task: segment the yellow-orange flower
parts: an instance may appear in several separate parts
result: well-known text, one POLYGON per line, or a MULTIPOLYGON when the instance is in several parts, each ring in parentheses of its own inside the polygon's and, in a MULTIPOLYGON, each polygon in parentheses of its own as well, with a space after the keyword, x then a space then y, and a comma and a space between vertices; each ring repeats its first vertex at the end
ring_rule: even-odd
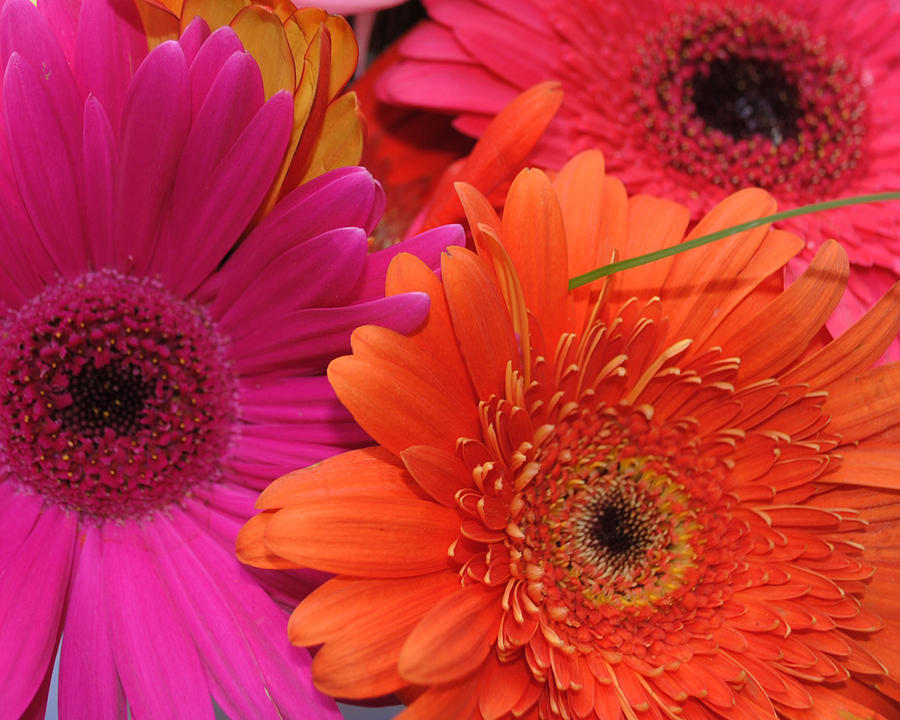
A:
MULTIPOLYGON (((257 501, 261 512, 238 537, 241 558, 264 567, 312 567, 338 574, 298 605, 288 629, 295 644, 323 646, 312 664, 317 687, 336 696, 361 698, 399 693, 409 704, 403 720, 597 719, 602 720, 830 720, 898 717, 900 654, 897 548, 900 507, 900 363, 872 367, 900 328, 900 284, 844 335, 831 341, 821 330, 845 288, 849 263, 839 244, 827 242, 804 275, 784 290, 781 269, 803 246, 794 235, 764 227, 568 292, 566 278, 604 264, 616 253, 629 257, 683 241, 690 218, 686 207, 645 196, 627 197, 621 182, 605 175, 601 154, 588 151, 569 162, 552 182, 541 171, 523 171, 510 188, 501 221, 483 196, 464 185, 459 187, 479 254, 455 247, 444 256, 440 281, 417 259, 400 254, 388 272, 388 293, 417 290, 431 296, 430 319, 410 337, 367 325, 353 333, 353 355, 333 361, 328 372, 337 394, 379 446, 345 454, 276 480, 257 501)), ((687 236, 694 237, 771 213, 775 202, 763 191, 750 189, 733 195, 714 208, 687 236)))
POLYGON ((212 31, 229 24, 260 66, 267 98, 280 90, 287 90, 294 95, 294 127, 282 166, 261 208, 261 214, 268 212, 278 199, 298 185, 331 169, 360 164, 365 132, 355 93, 341 93, 356 69, 358 50, 351 28, 344 18, 315 8, 299 9, 287 0, 137 0, 151 48, 165 40, 179 37, 197 16, 202 17, 212 31))

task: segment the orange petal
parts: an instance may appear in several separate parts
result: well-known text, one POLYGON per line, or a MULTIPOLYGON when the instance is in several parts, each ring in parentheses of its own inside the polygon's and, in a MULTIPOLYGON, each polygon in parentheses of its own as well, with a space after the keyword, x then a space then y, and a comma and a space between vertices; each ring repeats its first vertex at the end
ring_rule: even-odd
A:
POLYGON ((553 182, 564 220, 567 242, 567 255, 568 271, 571 276, 582 274, 598 267, 609 259, 612 248, 602 246, 601 225, 603 221, 603 183, 605 176, 605 164, 603 154, 598 150, 591 150, 578 154, 563 166, 553 182))
POLYGON ((867 486, 900 491, 900 446, 888 446, 880 448, 866 445, 846 448, 841 450, 842 460, 837 471, 821 477, 824 482, 867 486))
POLYGON ((440 599, 459 590, 459 576, 454 573, 437 573, 420 577, 388 580, 358 580, 339 577, 329 581, 309 595, 294 611, 288 624, 288 635, 295 645, 309 645, 326 644, 318 652, 313 664, 314 681, 319 689, 333 696, 352 698, 374 697, 391 693, 409 684, 398 674, 397 663, 402 646, 412 628, 440 599))
POLYGON ((355 36, 351 27, 344 17, 337 15, 328 15, 324 23, 331 38, 331 53, 328 91, 331 98, 335 98, 352 78, 356 70, 358 62, 358 48, 355 36))
POLYGON ((451 248, 442 257, 442 277, 455 332, 460 350, 479 398, 487 399, 493 394, 501 394, 504 389, 507 363, 512 362, 513 369, 521 369, 521 361, 509 313, 485 261, 463 248, 451 248))
POLYGON ((479 708, 484 720, 498 720, 509 712, 526 693, 533 680, 529 667, 521 656, 509 662, 500 662, 495 653, 489 653, 480 673, 481 679, 481 686, 478 693, 479 699, 479 708))
MULTIPOLYGON (((670 309, 669 296, 677 301, 677 310, 669 310, 671 331, 675 337, 695 337, 714 312, 724 293, 722 279, 732 277, 746 265, 766 237, 768 225, 736 234, 675 256, 662 296, 665 306, 670 309)), ((752 187, 735 193, 718 204, 700 221, 687 238, 689 240, 772 213, 776 207, 774 199, 766 192, 752 187)))
POLYGON ((184 0, 180 16, 181 24, 179 29, 182 33, 196 16, 201 16, 207 23, 212 32, 230 23, 233 18, 249 3, 244 0, 184 0))
POLYGON ((739 377, 748 381, 774 376, 802 353, 819 331, 838 303, 845 287, 849 271, 847 256, 841 246, 830 240, 819 251, 803 275, 745 326, 736 330, 733 336, 723 343, 726 354, 741 357, 739 377))
POLYGON ((307 168, 301 183, 334 169, 358 164, 362 155, 364 139, 364 128, 355 93, 346 93, 327 106, 317 142, 313 145, 307 168))
POLYGON ((429 688, 410 703, 408 708, 396 716, 395 720, 473 720, 477 709, 478 699, 477 689, 480 676, 474 672, 471 676, 457 683, 435 686, 429 688))
POLYGON ((478 403, 463 360, 458 350, 449 310, 443 286, 433 271, 418 258, 408 253, 399 253, 390 263, 386 278, 386 295, 390 296, 407 292, 425 292, 430 298, 429 314, 424 323, 407 336, 432 355, 432 363, 440 364, 444 369, 451 384, 461 396, 465 395, 471 403, 478 403))
POLYGON ((501 605, 502 589, 493 589, 477 584, 465 587, 436 604, 422 619, 411 632, 400 654, 399 667, 401 675, 412 683, 426 685, 447 683, 466 676, 480 666, 496 641, 502 609, 501 605))
POLYGON ((562 102, 562 91, 558 82, 548 81, 534 86, 517 97, 492 120, 471 152, 463 161, 457 172, 444 176, 435 192, 434 199, 423 224, 423 229, 454 221, 460 217, 460 205, 453 188, 454 181, 462 181, 472 185, 486 195, 518 172, 528 155, 543 133, 562 102))
POLYGON ((166 2, 158 2, 154 0, 144 0, 136 3, 148 42, 148 49, 151 50, 163 42, 169 40, 177 40, 179 32, 179 21, 178 16, 181 10, 181 0, 170 0, 166 2))
POLYGON ((257 567, 271 569, 281 569, 296 568, 297 564, 286 560, 271 552, 263 540, 264 531, 274 513, 270 511, 262 513, 251 518, 241 529, 237 537, 236 548, 238 559, 242 562, 257 567))
POLYGON ((321 494, 335 497, 336 502, 341 502, 341 496, 362 493, 415 497, 414 484, 396 457, 380 446, 351 451, 332 457, 308 467, 286 474, 272 482, 262 493, 256 501, 256 507, 263 510, 274 509, 305 502, 308 497, 321 494))
POLYGON ((827 387, 830 383, 854 373, 863 372, 873 364, 896 338, 900 328, 900 283, 897 283, 858 321, 839 337, 780 378, 782 383, 791 384, 802 382, 807 383, 814 389, 827 387))
POLYGON ((551 352, 555 352, 557 340, 567 328, 567 309, 568 279, 566 233, 561 209, 553 188, 547 176, 539 170, 524 170, 514 180, 508 194, 503 217, 503 242, 512 260, 520 279, 527 307, 535 316, 544 333, 551 352))
MULTIPOLYGON (((683 241, 690 215, 687 208, 677 203, 644 195, 637 195, 627 199, 627 236, 619 246, 607 248, 607 255, 600 260, 607 263, 613 250, 618 251, 622 259, 635 257, 675 245, 683 241)), ((610 279, 609 300, 620 305, 633 296, 645 301, 659 294, 675 258, 674 256, 614 274, 610 279)))
POLYGON ((448 549, 458 536, 460 520, 456 512, 432 502, 402 497, 389 498, 369 496, 344 497, 339 504, 327 496, 306 499, 302 506, 292 506, 278 511, 265 528, 264 540, 273 552, 302 566, 315 568, 330 572, 371 578, 386 577, 406 577, 436 572, 449 568, 448 549))
POLYGON ((744 327, 784 291, 783 267, 793 257, 803 249, 804 242, 793 234, 778 230, 769 230, 765 240, 745 267, 732 279, 730 293, 722 299, 721 305, 713 310, 713 315, 697 334, 697 349, 718 346, 727 338, 734 334, 736 328, 744 327))
POLYGON ((393 453, 398 454, 411 445, 431 445, 454 452, 457 437, 479 437, 481 430, 476 406, 465 406, 452 401, 453 388, 436 387, 431 380, 383 361, 366 361, 353 357, 344 357, 333 360, 328 369, 328 377, 342 403, 350 410, 356 420, 375 440, 393 453))
POLYGON ((246 51, 251 53, 261 69, 266 99, 281 90, 286 90, 293 95, 295 87, 294 59, 281 21, 275 13, 258 5, 250 5, 239 12, 229 24, 241 40, 246 51))
POLYGON ((840 435, 843 443, 848 444, 900 425, 900 362, 873 368, 864 373, 845 378, 830 385, 827 398, 823 406, 823 413, 831 415, 832 421, 828 429, 840 435))
POLYGON ((455 454, 437 448, 426 446, 414 446, 402 451, 401 456, 406 468, 418 484, 433 498, 447 507, 458 507, 455 498, 458 491, 464 488, 474 488, 470 471, 455 454))

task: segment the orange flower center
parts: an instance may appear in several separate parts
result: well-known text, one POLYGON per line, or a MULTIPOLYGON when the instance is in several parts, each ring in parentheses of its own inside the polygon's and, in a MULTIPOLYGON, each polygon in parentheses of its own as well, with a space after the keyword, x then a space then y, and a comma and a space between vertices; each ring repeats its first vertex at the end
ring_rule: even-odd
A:
POLYGON ((665 643, 682 623, 693 622, 727 600, 732 590, 720 583, 747 552, 746 537, 728 526, 728 511, 733 501, 720 491, 728 470, 720 460, 700 454, 691 427, 657 428, 644 414, 629 407, 596 409, 587 403, 559 424, 534 455, 541 470, 522 491, 509 544, 517 576, 530 580, 526 592, 535 606, 543 607, 552 620, 564 620, 556 630, 563 640, 574 645, 584 643, 643 654, 653 637, 665 643))

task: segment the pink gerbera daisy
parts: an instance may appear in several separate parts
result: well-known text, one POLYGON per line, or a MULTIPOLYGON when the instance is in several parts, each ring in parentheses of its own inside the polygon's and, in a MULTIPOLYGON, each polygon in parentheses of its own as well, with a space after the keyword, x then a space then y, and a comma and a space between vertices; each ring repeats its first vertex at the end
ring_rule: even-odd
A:
MULTIPOLYGON (((900 188, 897 155, 900 143, 900 16, 886 0, 843 2, 836 0, 736 0, 732 2, 548 0, 425 0, 431 18, 407 38, 399 48, 406 60, 384 76, 378 91, 389 102, 426 107, 453 113, 459 130, 479 137, 490 118, 524 89, 548 78, 561 80, 565 102, 533 158, 536 163, 556 169, 576 150, 602 147, 611 171, 622 177, 630 191, 667 197, 689 206, 695 219, 731 192, 749 185, 770 190, 785 208, 836 197, 900 188)), ((845 244, 856 267, 850 281, 851 299, 832 329, 840 331, 900 275, 900 217, 895 206, 868 205, 801 218, 786 224, 808 240, 801 267, 827 237, 836 237, 845 244)))
MULTIPOLYGON (((293 99, 282 91, 266 100, 259 68, 229 27, 211 33, 201 18, 150 53, 133 2, 6 0, 0 14, 3 131, 0 135, 0 504, 0 692, 3 718, 43 718, 53 661, 62 636, 58 707, 65 718, 172 717, 213 718, 211 695, 232 718, 338 718, 334 703, 312 688, 308 656, 284 638, 285 615, 258 579, 234 560, 234 539, 259 490, 274 475, 368 441, 334 397, 323 371, 329 359, 348 350, 350 329, 368 321, 406 332, 423 319, 428 298, 416 293, 382 297, 388 254, 367 255, 367 238, 383 207, 382 191, 363 168, 346 168, 328 173, 287 194, 258 225, 252 221, 281 163, 292 127, 293 99)), ((268 590, 278 597, 297 597, 318 578, 298 574, 269 578, 268 590)), ((438 230, 410 242, 430 262, 460 231, 438 230)))

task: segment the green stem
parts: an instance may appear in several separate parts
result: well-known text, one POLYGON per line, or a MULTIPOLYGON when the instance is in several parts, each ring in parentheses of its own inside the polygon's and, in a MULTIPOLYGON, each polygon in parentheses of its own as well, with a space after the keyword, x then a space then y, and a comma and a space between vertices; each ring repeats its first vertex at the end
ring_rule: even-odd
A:
POLYGON ((894 200, 900 200, 900 191, 887 192, 844 198, 802 206, 763 217, 733 226, 701 237, 650 253, 616 262, 569 279, 569 290, 573 289, 603 277, 680 253, 759 226, 790 218, 841 207, 894 200))

